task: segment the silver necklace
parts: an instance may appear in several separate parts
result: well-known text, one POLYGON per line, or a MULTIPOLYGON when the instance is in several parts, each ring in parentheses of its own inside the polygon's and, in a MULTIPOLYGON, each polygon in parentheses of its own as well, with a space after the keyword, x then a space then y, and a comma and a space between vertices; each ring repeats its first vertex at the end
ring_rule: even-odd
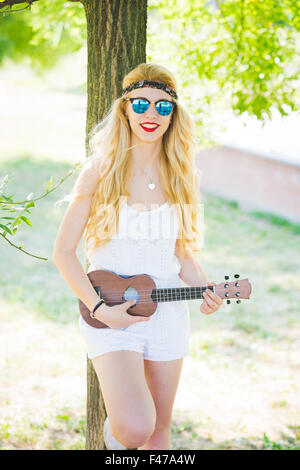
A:
POLYGON ((149 179, 150 183, 147 184, 149 185, 147 185, 150 190, 154 190, 156 186, 154 182, 152 182, 152 181, 142 168, 139 167, 141 166, 137 165, 139 169, 141 169, 143 172, 147 177, 149 179))

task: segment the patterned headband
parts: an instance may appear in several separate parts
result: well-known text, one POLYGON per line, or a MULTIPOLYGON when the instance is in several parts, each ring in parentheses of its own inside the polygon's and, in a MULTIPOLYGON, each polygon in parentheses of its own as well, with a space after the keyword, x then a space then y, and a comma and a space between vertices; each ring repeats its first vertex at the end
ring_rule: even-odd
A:
POLYGON ((160 82, 146 80, 142 80, 142 81, 135 82, 130 85, 124 89, 122 91, 122 95, 127 92, 131 91, 138 88, 145 87, 156 88, 164 90, 166 92, 174 98, 178 100, 178 96, 174 89, 173 89, 168 85, 164 83, 160 82))

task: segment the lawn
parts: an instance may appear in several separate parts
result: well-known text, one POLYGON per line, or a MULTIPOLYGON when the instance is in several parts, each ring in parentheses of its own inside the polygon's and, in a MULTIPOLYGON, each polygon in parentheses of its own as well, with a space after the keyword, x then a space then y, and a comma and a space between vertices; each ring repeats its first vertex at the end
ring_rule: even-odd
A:
MULTIPOLYGON (((248 278, 252 285, 251 299, 228 305, 224 302, 222 308, 210 317, 199 313, 200 301, 189 301, 192 333, 189 357, 185 359, 182 375, 174 407, 172 430, 173 449, 300 449, 300 377, 299 332, 300 279, 299 258, 300 241, 299 227, 268 214, 242 212, 234 201, 228 202, 204 193, 205 241, 199 261, 209 277, 217 283, 222 282, 225 275, 240 274, 241 279, 248 278)), ((23 242, 26 251, 49 259, 43 261, 24 254, 3 241, 0 245, 2 280, 0 288, 1 388, 0 449, 85 449, 86 365, 85 347, 78 328, 78 307, 77 300, 64 281, 51 258, 54 241, 66 204, 55 210, 54 203, 70 190, 75 180, 75 174, 54 192, 37 202, 31 213, 32 228, 23 224, 12 241, 16 244, 23 242)), ((36 197, 42 194, 51 175, 56 183, 80 157, 77 145, 83 134, 77 112, 84 113, 84 103, 77 89, 59 90, 52 89, 52 93, 61 97, 61 112, 66 112, 66 119, 54 120, 53 99, 41 90, 41 100, 34 100, 30 113, 40 115, 42 106, 49 105, 52 127, 44 129, 44 135, 34 135, 35 147, 30 140, 30 122, 26 119, 14 147, 13 136, 13 122, 6 118, 9 140, 1 142, 0 179, 7 173, 14 176, 7 192, 22 200, 32 191, 36 197), (69 153, 64 140, 72 141, 69 153), (71 117, 75 111, 75 122, 71 117)), ((84 266, 82 240, 77 253, 84 266)), ((9 110, 12 117, 18 106, 14 101, 9 110)))

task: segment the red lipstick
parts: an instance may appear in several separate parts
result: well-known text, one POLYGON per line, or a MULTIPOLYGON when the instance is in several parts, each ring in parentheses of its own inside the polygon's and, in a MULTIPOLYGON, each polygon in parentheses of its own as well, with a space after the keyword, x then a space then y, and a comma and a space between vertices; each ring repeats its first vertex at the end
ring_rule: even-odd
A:
POLYGON ((150 128, 144 127, 143 124, 142 124, 140 124, 144 131, 145 130, 147 132, 152 132, 156 130, 156 129, 160 126, 155 123, 145 122, 144 124, 150 124, 154 125, 157 127, 150 128))

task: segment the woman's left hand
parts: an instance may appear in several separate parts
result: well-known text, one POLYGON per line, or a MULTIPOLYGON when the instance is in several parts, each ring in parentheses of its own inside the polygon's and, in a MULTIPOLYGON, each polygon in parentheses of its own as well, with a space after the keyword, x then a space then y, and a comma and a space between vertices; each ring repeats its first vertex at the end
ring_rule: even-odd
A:
MULTIPOLYGON (((216 293, 212 292, 210 289, 206 289, 206 290, 203 294, 204 299, 201 305, 200 310, 203 314, 209 314, 213 313, 219 309, 223 303, 223 299, 219 297, 216 293)), ((216 283, 212 282, 208 282, 210 283, 205 284, 209 286, 216 285, 216 283)))

